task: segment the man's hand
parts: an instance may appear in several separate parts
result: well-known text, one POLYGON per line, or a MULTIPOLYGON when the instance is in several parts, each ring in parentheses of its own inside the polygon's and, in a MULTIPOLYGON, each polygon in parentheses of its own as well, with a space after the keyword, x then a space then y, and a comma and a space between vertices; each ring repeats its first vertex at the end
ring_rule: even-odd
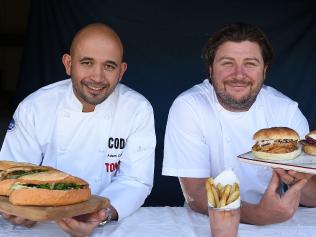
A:
POLYGON ((275 172, 277 172, 284 183, 288 185, 290 189, 293 185, 302 180, 306 180, 307 182, 303 189, 302 188, 301 193, 300 204, 310 207, 315 207, 316 205, 316 175, 303 173, 290 170, 289 171, 281 169, 275 169, 275 172))
POLYGON ((267 224, 281 222, 285 221, 289 219, 293 216, 299 205, 300 198, 302 189, 308 180, 304 179, 301 179, 294 184, 281 196, 278 192, 278 188, 281 181, 279 175, 274 171, 269 185, 258 206, 259 210, 263 213, 264 217, 266 220, 267 224))
POLYGON ((294 171, 290 170, 287 170, 289 171, 279 168, 274 169, 274 171, 279 175, 281 180, 286 184, 290 186, 303 179, 309 180, 312 176, 315 176, 312 174, 308 174, 294 171))
POLYGON ((2 212, 0 214, 1 214, 3 218, 9 222, 14 225, 19 225, 24 226, 30 228, 36 224, 36 222, 13 215, 2 212))
POLYGON ((99 225, 99 223, 106 219, 108 214, 105 210, 100 210, 100 211, 93 213, 83 215, 71 218, 64 218, 58 221, 57 222, 61 229, 73 236, 78 237, 83 237, 91 234, 94 229, 99 225))
POLYGON ((241 222, 253 224, 258 225, 264 225, 282 222, 288 220, 293 216, 299 205, 300 198, 301 196, 301 192, 307 181, 306 179, 302 179, 297 182, 290 187, 287 192, 282 195, 278 193, 279 185, 281 181, 279 175, 274 171, 271 180, 262 198, 258 204, 243 203, 242 205, 241 222))

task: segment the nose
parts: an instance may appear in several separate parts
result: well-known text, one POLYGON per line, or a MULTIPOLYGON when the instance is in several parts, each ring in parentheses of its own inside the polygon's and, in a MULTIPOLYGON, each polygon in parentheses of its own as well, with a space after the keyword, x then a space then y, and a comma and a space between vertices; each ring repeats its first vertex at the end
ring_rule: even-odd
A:
POLYGON ((236 80, 237 79, 243 79, 244 77, 244 71, 242 65, 236 65, 235 68, 234 72, 236 80))
POLYGON ((104 80, 104 71, 102 66, 100 66, 96 65, 93 70, 92 75, 92 80, 96 82, 103 82, 104 80))

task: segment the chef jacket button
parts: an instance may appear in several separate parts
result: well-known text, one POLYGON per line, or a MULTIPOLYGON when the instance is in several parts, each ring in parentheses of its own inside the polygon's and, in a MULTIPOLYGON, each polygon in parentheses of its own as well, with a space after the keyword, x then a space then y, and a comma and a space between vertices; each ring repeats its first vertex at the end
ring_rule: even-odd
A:
POLYGON ((65 118, 69 118, 70 117, 70 113, 66 112, 64 112, 64 116, 65 118))
POLYGON ((109 120, 110 119, 110 115, 105 115, 104 118, 105 120, 109 120))

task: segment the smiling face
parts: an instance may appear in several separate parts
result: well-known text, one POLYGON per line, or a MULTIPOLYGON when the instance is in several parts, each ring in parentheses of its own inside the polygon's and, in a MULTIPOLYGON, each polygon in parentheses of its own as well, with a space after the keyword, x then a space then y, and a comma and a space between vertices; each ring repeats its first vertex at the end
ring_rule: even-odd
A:
POLYGON ((113 91, 122 77, 127 67, 126 63, 122 62, 123 49, 121 42, 116 34, 111 29, 104 26, 97 25, 93 25, 80 32, 73 41, 70 53, 63 56, 63 61, 67 74, 71 76, 72 80, 74 93, 83 106, 83 112, 89 112, 93 111, 96 105, 102 103, 113 91))
POLYGON ((258 44, 248 41, 237 42, 227 41, 218 47, 212 66, 209 67, 209 71, 211 76, 211 81, 213 85, 220 104, 226 109, 230 111, 247 111, 255 101, 257 95, 262 87, 265 76, 266 70, 260 48, 258 44))

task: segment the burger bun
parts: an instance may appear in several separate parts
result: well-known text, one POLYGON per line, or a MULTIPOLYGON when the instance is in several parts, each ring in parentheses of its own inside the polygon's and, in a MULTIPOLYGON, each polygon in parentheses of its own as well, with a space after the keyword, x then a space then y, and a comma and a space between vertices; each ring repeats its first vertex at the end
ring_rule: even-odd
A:
POLYGON ((316 156, 316 146, 307 144, 304 144, 303 149, 306 154, 316 156))

